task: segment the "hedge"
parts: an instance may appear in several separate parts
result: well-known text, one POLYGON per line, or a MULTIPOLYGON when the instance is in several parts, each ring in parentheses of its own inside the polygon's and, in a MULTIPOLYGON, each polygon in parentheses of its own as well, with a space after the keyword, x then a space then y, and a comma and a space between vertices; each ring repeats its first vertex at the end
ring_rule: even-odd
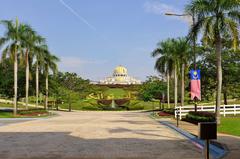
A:
POLYGON ((199 122, 212 122, 216 121, 215 116, 215 114, 210 112, 202 112, 204 111, 200 112, 191 111, 185 116, 187 117, 183 120, 185 120, 189 122, 197 124, 199 122))

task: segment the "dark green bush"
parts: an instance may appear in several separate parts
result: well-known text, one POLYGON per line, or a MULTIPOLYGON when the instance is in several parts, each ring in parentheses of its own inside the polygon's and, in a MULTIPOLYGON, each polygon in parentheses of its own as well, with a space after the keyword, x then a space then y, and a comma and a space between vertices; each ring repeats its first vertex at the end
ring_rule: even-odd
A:
POLYGON ((199 122, 213 122, 217 119, 215 119, 215 114, 210 112, 198 112, 190 111, 186 116, 186 118, 184 120, 197 124, 199 122))
POLYGON ((97 106, 84 106, 83 105, 82 110, 100 110, 102 109, 97 106))

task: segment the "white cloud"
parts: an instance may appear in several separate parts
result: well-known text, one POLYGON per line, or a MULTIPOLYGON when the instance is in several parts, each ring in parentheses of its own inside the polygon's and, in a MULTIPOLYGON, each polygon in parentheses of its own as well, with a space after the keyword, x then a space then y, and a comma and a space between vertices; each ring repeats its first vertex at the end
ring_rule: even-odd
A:
MULTIPOLYGON (((182 11, 181 11, 177 8, 173 6, 163 3, 162 3, 158 1, 147 1, 145 2, 143 7, 144 7, 145 12, 153 14, 165 16, 165 13, 170 13, 181 14, 184 12, 182 11)), ((190 26, 192 23, 192 21, 191 16, 183 16, 179 17, 173 16, 166 16, 166 17, 183 21, 189 24, 190 26)))
POLYGON ((144 8, 146 12, 156 14, 163 15, 167 12, 174 12, 177 10, 172 6, 168 5, 164 3, 161 3, 157 1, 148 1, 144 3, 144 8))

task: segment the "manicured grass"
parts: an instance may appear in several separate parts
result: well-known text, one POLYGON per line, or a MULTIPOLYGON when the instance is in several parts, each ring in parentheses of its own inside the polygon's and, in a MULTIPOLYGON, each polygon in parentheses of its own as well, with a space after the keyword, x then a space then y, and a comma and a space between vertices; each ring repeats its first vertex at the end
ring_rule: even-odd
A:
POLYGON ((14 117, 12 112, 0 112, 0 118, 13 118, 14 117))
POLYGON ((13 106, 13 104, 0 103, 0 107, 12 108, 13 106))
POLYGON ((218 128, 218 131, 224 133, 233 135, 240 136, 240 117, 222 117, 221 120, 221 124, 218 128))
POLYGON ((120 88, 111 88, 104 92, 104 95, 109 96, 113 95, 115 99, 118 98, 124 98, 127 94, 128 93, 124 90, 120 88))

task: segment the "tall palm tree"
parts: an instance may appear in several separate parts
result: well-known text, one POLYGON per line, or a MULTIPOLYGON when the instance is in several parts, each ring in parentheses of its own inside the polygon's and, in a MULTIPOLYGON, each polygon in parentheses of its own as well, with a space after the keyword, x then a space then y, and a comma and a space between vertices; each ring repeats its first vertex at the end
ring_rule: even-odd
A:
POLYGON ((159 72, 166 75, 167 79, 167 98, 168 108, 170 108, 170 75, 172 74, 174 66, 174 60, 172 54, 173 53, 172 50, 173 47, 172 42, 173 42, 172 39, 168 39, 165 41, 161 41, 163 42, 158 43, 158 47, 152 52, 152 57, 158 57, 155 64, 155 69, 159 72))
POLYGON ((222 48, 222 38, 225 33, 230 34, 233 40, 233 46, 235 49, 238 45, 239 37, 239 31, 238 29, 240 21, 240 0, 192 0, 190 4, 186 6, 187 12, 195 11, 197 19, 197 21, 194 26, 192 26, 189 36, 193 37, 195 33, 200 33, 200 31, 203 31, 203 40, 207 45, 209 41, 213 40, 214 41, 217 63, 217 83, 216 104, 216 119, 218 124, 220 124, 220 106, 221 102, 222 80, 222 60, 221 56, 222 48))
POLYGON ((7 54, 14 62, 14 110, 13 112, 15 116, 17 113, 17 82, 18 76, 17 78, 18 72, 18 55, 22 50, 23 43, 26 41, 26 36, 23 34, 26 34, 26 32, 29 29, 27 25, 20 23, 19 22, 17 18, 16 21, 6 20, 0 22, 5 26, 6 30, 6 31, 4 35, 5 36, 0 39, 0 45, 5 47, 2 54, 3 58, 6 58, 7 54))
POLYGON ((38 107, 39 97, 39 72, 40 68, 44 66, 44 60, 45 52, 47 52, 48 48, 47 49, 47 45, 46 45, 43 43, 41 44, 37 47, 34 48, 34 54, 35 58, 36 62, 35 60, 35 65, 36 73, 35 71, 36 77, 36 107, 38 107))
POLYGON ((28 27, 28 31, 25 36, 26 36, 26 41, 24 43, 24 50, 25 48, 24 57, 25 61, 26 77, 26 94, 25 101, 26 109, 28 109, 28 105, 29 83, 29 57, 31 57, 32 58, 35 53, 35 52, 38 48, 39 45, 43 42, 44 42, 44 39, 40 36, 29 26, 28 27))
POLYGON ((45 92, 46 90, 45 94, 46 92, 45 97, 45 109, 47 109, 48 103, 48 92, 49 94, 48 85, 48 79, 50 69, 53 73, 54 74, 56 74, 57 70, 57 63, 59 60, 57 57, 51 54, 50 53, 48 50, 45 50, 44 61, 44 70, 45 76, 46 80, 45 78, 46 89, 45 92))
POLYGON ((186 38, 178 38, 174 40, 174 48, 178 58, 180 62, 181 68, 181 106, 184 106, 185 87, 185 71, 186 67, 191 60, 191 57, 194 57, 191 54, 191 48, 186 38))

